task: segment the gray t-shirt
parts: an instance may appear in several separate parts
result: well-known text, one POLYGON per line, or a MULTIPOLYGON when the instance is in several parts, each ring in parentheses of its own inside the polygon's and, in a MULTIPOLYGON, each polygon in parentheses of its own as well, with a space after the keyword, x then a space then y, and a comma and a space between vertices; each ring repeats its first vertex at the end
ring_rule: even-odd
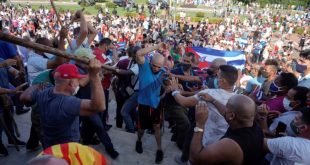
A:
POLYGON ((38 110, 41 118, 43 131, 43 147, 46 148, 53 145, 65 143, 70 142, 79 142, 80 137, 79 128, 79 116, 81 105, 81 100, 73 96, 68 96, 60 94, 55 94, 53 91, 54 87, 42 90, 44 91, 37 91, 33 92, 32 97, 32 101, 36 102, 38 106, 38 110))

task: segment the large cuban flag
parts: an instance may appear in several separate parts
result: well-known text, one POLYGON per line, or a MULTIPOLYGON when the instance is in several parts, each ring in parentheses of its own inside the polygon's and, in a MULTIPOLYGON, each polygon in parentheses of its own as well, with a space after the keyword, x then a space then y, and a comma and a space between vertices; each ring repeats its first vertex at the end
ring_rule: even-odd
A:
POLYGON ((227 61, 229 65, 232 65, 239 69, 243 69, 246 61, 246 57, 245 56, 244 51, 226 51, 209 48, 197 47, 187 47, 186 50, 186 52, 191 52, 195 54, 199 59, 199 68, 203 69, 204 68, 208 68, 210 63, 215 59, 218 58, 223 58, 227 61))

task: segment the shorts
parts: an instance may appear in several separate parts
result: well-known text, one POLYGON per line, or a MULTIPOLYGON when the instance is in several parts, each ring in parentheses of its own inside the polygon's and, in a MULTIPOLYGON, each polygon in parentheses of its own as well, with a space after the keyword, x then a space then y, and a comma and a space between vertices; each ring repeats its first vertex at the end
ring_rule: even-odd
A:
POLYGON ((138 117, 137 127, 140 129, 152 129, 154 124, 160 124, 162 119, 162 108, 159 108, 155 109, 149 106, 140 104, 138 106, 138 111, 139 119, 138 117))

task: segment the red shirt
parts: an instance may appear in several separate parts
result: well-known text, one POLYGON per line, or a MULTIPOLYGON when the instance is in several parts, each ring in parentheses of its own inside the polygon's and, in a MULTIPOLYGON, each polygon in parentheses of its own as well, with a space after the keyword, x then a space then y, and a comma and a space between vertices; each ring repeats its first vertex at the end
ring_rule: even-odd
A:
MULTIPOLYGON (((93 54, 96 56, 96 60, 97 59, 103 64, 108 61, 108 59, 105 54, 105 51, 98 49, 100 48, 96 48, 93 50, 93 54)), ((111 82, 112 74, 104 74, 104 77, 102 81, 101 81, 103 89, 108 89, 110 86, 111 82)))

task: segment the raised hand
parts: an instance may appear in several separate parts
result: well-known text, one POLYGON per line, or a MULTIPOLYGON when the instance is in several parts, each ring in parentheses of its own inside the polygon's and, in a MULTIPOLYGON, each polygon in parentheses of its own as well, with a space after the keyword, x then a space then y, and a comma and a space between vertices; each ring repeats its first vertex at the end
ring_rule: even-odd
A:
POLYGON ((17 61, 14 59, 6 59, 8 60, 4 60, 3 63, 5 67, 14 66, 16 66, 17 65, 17 61))
POLYGON ((208 108, 206 103, 202 101, 200 101, 196 106, 196 110, 195 114, 196 120, 196 125, 201 128, 202 127, 203 127, 205 123, 208 118, 208 108))

